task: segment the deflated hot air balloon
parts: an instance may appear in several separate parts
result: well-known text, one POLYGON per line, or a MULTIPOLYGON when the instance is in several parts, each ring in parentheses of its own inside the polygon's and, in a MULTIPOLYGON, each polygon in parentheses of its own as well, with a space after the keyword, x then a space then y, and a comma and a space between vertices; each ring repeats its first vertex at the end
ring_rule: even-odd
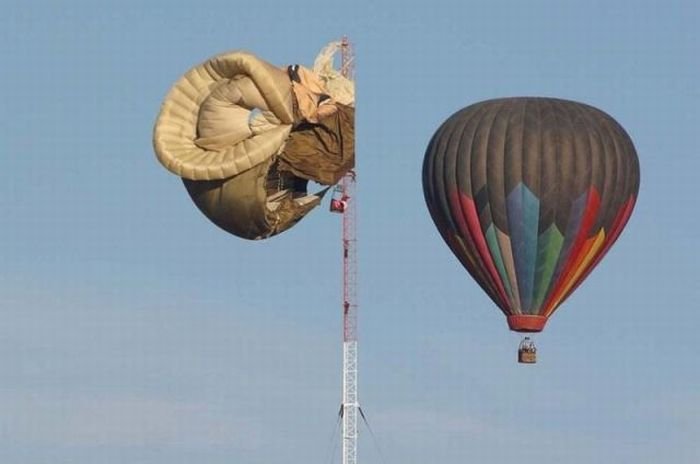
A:
POLYGON ((158 159, 167 170, 181 177, 194 203, 214 224, 237 236, 248 239, 261 239, 275 235, 293 226, 318 204, 327 188, 313 194, 307 193, 308 180, 328 186, 336 184, 354 165, 354 85, 333 68, 333 56, 345 43, 333 42, 323 49, 312 69, 297 65, 279 68, 247 52, 226 53, 214 57, 188 71, 167 94, 154 128, 154 148, 158 159))
MULTIPOLYGON (((423 168, 423 186, 428 209, 442 237, 469 273, 507 317, 510 329, 519 332, 540 332, 547 320, 597 265, 619 236, 631 215, 639 189, 639 163, 633 143, 623 128, 609 115, 586 104, 551 98, 518 97, 484 101, 462 109, 446 120, 434 135, 426 151, 423 168)), ((520 362, 535 362, 535 345, 526 337, 519 352, 520 362)))

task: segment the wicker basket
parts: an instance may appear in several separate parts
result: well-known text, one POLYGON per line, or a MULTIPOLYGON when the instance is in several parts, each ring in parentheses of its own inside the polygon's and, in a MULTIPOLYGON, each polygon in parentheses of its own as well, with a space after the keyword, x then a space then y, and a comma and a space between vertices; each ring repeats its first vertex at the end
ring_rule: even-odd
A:
POLYGON ((534 352, 523 350, 519 350, 518 353, 518 362, 521 363, 532 364, 536 363, 536 352, 534 352))

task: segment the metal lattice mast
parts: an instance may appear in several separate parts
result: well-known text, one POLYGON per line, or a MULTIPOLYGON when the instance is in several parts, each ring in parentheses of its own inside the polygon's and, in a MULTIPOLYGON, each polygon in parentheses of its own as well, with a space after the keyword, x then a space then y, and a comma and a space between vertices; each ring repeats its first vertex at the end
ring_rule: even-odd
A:
MULTIPOLYGON (((341 183, 342 191, 342 196, 346 204, 342 217, 343 277, 343 386, 341 410, 342 414, 342 464, 357 464, 358 415, 359 408, 358 393, 358 355, 357 324, 357 290, 356 219, 357 203, 355 195, 356 176, 354 171, 350 171, 343 178, 341 183)), ((342 40, 341 57, 341 73, 349 79, 354 80, 354 52, 348 40, 345 36, 342 40)))

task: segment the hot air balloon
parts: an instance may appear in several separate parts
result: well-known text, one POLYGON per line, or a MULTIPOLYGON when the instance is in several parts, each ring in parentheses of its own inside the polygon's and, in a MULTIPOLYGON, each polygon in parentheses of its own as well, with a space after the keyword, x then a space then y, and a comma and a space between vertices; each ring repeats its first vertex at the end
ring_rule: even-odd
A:
POLYGON ((343 45, 334 41, 322 50, 311 69, 298 65, 277 67, 250 53, 241 51, 220 54, 191 69, 177 81, 166 96, 155 124, 153 142, 157 158, 166 169, 180 177, 194 203, 208 219, 231 234, 248 239, 264 239, 288 230, 319 204, 328 188, 309 194, 306 185, 311 181, 331 187, 354 167, 354 84, 333 67, 334 56, 343 45))
MULTIPOLYGON (((433 136, 426 150, 423 167, 423 183, 425 199, 432 218, 444 240, 468 272, 506 316, 509 329, 518 332, 538 332, 543 330, 548 319, 598 264, 618 238, 631 215, 639 190, 639 163, 632 141, 621 125, 603 111, 582 103, 552 98, 515 97, 483 101, 464 108, 447 119, 433 136)), ((535 346, 528 337, 518 354, 520 362, 535 362, 535 346)))

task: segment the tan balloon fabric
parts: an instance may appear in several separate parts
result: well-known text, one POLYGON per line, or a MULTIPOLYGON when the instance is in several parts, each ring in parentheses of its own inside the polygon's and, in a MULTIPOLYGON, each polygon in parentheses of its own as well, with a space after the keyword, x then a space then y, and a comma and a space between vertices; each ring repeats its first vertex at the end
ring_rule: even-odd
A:
POLYGON ((266 175, 270 168, 271 159, 241 174, 224 180, 200 181, 183 180, 190 196, 198 208, 215 224, 228 232, 243 238, 258 239, 275 235, 291 227, 300 220, 312 209, 318 205, 325 191, 318 195, 311 195, 299 200, 293 199, 291 195, 284 195, 272 204, 268 203, 265 187, 266 175))
POLYGON ((328 97, 330 97, 321 79, 314 73, 310 70, 302 66, 298 66, 296 70, 299 82, 292 82, 294 95, 296 99, 297 109, 300 117, 309 122, 316 123, 321 118, 330 114, 336 110, 336 107, 328 97), (320 105, 322 96, 326 97, 325 105, 320 105))
POLYGON ((175 84, 165 98, 154 128, 154 148, 158 159, 166 169, 182 178, 187 190, 197 207, 216 225, 237 236, 248 239, 263 239, 277 234, 293 226, 318 204, 328 188, 316 194, 306 194, 306 179, 317 180, 327 185, 336 182, 354 163, 354 122, 350 113, 333 117, 332 113, 337 111, 335 104, 319 105, 320 96, 325 94, 324 83, 308 69, 302 71, 307 87, 300 83, 294 83, 309 114, 327 121, 326 129, 334 133, 316 136, 311 132, 301 138, 302 131, 291 141, 290 136, 293 126, 302 122, 299 115, 299 102, 295 94, 292 81, 286 71, 245 52, 232 52, 217 56, 190 70, 175 84), (280 159, 288 142, 290 146, 286 160, 280 159), (281 169, 284 161, 288 169, 281 169), (325 149, 329 142, 336 143, 325 149))
POLYGON ((243 52, 233 52, 217 56, 190 70, 173 87, 166 97, 155 125, 154 136, 154 147, 159 160, 170 171, 184 178, 192 180, 213 180, 231 177, 255 166, 276 154, 289 134, 293 121, 292 88, 288 77, 284 71, 250 54, 243 52), (250 126, 251 110, 258 108, 269 124, 265 130, 254 133, 250 126))
POLYGON ((279 171, 288 171, 301 178, 313 180, 324 185, 335 185, 347 171, 354 168, 355 163, 354 124, 355 109, 351 107, 334 103, 335 112, 325 115, 315 124, 308 123, 302 124, 295 128, 290 135, 283 152, 280 156, 279 171))
POLYGON ((355 98, 355 87, 353 81, 342 75, 342 72, 334 67, 334 63, 337 55, 341 53, 343 46, 342 41, 335 41, 326 45, 320 52, 316 58, 313 67, 313 72, 323 81, 328 94, 332 97, 335 102, 348 106, 354 106, 355 98))

